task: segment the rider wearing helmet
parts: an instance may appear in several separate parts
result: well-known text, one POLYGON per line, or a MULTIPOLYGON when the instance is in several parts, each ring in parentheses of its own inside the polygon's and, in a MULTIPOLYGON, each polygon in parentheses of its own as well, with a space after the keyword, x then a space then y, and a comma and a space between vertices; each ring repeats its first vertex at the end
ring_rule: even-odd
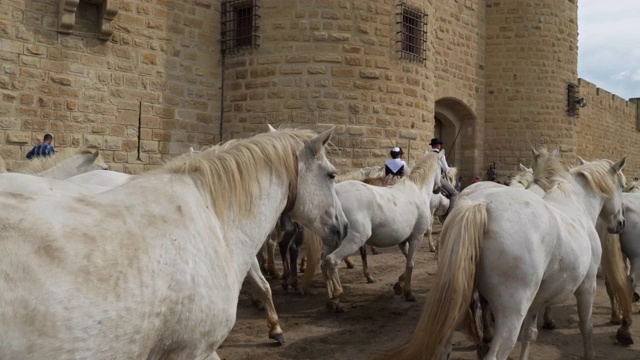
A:
POLYGON ((404 160, 402 160, 403 150, 399 147, 393 147, 390 152, 391 159, 385 162, 385 176, 391 175, 396 176, 404 176, 404 171, 406 164, 404 160))

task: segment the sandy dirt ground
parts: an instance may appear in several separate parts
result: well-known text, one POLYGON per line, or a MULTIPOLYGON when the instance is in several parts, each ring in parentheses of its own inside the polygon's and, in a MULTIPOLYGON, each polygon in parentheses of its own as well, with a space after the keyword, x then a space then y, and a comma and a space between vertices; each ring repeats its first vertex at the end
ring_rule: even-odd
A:
MULTIPOLYGON (((362 274, 362 269, 359 256, 352 257, 357 265, 354 269, 347 269, 343 264, 340 268, 340 274, 345 291, 343 299, 348 311, 341 314, 329 313, 325 307, 327 297, 321 274, 317 272, 313 288, 307 295, 300 295, 285 292, 281 286, 281 281, 270 279, 275 303, 285 335, 286 343, 279 347, 267 337, 267 327, 264 313, 256 309, 250 302, 249 287, 245 284, 239 300, 236 323, 231 333, 218 351, 218 355, 223 359, 233 360, 248 359, 350 359, 370 359, 405 342, 413 331, 430 288, 436 268, 434 254, 429 252, 426 238, 419 251, 414 270, 414 291, 418 302, 411 303, 394 294, 392 287, 404 267, 404 258, 397 247, 381 249, 381 254, 369 256, 370 271, 376 282, 368 285, 362 274)), ((537 343, 533 345, 530 354, 531 360, 581 359, 583 354, 582 338, 579 332, 577 311, 573 298, 567 304, 553 308, 553 312, 558 328, 552 331, 540 329, 537 343)), ((599 277, 597 295, 594 307, 594 345, 597 359, 640 359, 640 316, 636 315, 632 331, 636 343, 628 348, 616 344, 614 337, 617 326, 610 325, 610 308, 603 281, 599 277)), ((454 352, 451 359, 476 359, 475 349, 461 328, 454 336, 454 352)), ((518 343, 511 354, 510 359, 518 359, 520 348, 518 343)), ((634 305, 636 313, 640 308, 634 305)))

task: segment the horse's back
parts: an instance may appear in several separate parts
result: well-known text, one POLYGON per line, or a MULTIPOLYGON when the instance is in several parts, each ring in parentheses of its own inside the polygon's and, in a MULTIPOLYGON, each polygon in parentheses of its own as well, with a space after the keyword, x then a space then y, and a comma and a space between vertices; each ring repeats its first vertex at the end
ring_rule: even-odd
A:
MULTIPOLYGON (((120 189, 94 198, 63 197, 58 199, 0 193, 0 249, 3 259, 0 263, 0 277, 0 345, 0 358, 41 359, 102 358, 102 354, 120 358, 146 358, 153 349, 173 346, 194 349, 202 348, 203 344, 194 341, 221 342, 235 320, 235 311, 225 311, 229 304, 237 302, 238 285, 225 273, 227 266, 221 259, 231 259, 224 246, 216 246, 215 231, 207 231, 211 219, 204 219, 188 200, 170 205, 152 200, 158 196, 157 192, 146 197, 139 196, 135 190, 120 189), (212 288, 212 283, 221 288, 219 292, 212 288), (137 223, 136 219, 144 222, 144 227, 137 223)), ((184 199, 190 196, 183 191, 181 195, 184 199)))

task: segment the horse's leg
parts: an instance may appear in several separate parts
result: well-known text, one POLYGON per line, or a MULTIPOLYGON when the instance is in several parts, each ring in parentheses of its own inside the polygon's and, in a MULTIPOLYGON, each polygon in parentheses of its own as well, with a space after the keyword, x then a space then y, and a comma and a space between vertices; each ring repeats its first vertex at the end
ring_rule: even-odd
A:
POLYGON ((278 243, 278 238, 274 231, 267 240, 266 244, 267 258, 267 271, 271 278, 275 279, 279 279, 281 275, 278 272, 275 265, 275 249, 278 243))
POLYGON ((426 233, 428 238, 429 247, 429 251, 431 252, 435 252, 436 250, 435 241, 434 243, 432 232, 432 227, 430 227, 427 231, 426 233))
POLYGON ((580 327, 580 331, 583 337, 584 355, 584 360, 591 360, 595 359, 595 355, 593 347, 592 338, 593 325, 592 324, 592 313, 593 303, 596 291, 596 284, 595 271, 592 270, 593 274, 589 274, 578 288, 574 294, 577 301, 578 312, 580 327))
POLYGON ((269 327, 269 338, 276 340, 280 344, 284 343, 283 331, 280 327, 278 317, 272 298, 271 287, 260 271, 260 267, 258 261, 254 258, 249 271, 248 276, 254 287, 254 293, 264 302, 267 316, 267 323, 269 327))
POLYGON ((368 269, 366 245, 364 245, 359 248, 363 266, 363 273, 367 281, 367 283, 374 283, 375 281, 371 276, 368 269))
MULTIPOLYGON (((406 270, 400 274, 400 275, 397 282, 395 283, 393 288, 396 295, 400 295, 403 293, 403 289, 406 277, 406 270)), ((401 242, 403 243, 398 244, 398 246, 405 257, 406 259, 408 256, 408 241, 401 242)))
POLYGON ((346 238, 341 243, 339 247, 334 251, 326 256, 323 263, 327 272, 328 279, 327 281, 328 291, 332 291, 332 296, 329 303, 327 304, 328 308, 336 311, 337 312, 344 312, 344 307, 339 302, 343 292, 338 271, 338 266, 345 258, 359 249, 364 243, 368 239, 369 235, 365 237, 356 233, 350 231, 346 238), (361 236, 366 240, 363 241, 358 241, 361 236))
POLYGON ((538 312, 536 311, 531 312, 525 317, 520 336, 521 336, 521 342, 522 344, 520 356, 520 360, 527 360, 529 356, 529 352, 531 344, 537 340, 538 333, 537 326, 537 322, 538 312))
POLYGON ((304 273, 306 270, 306 266, 307 260, 305 255, 304 254, 301 258, 299 267, 299 271, 300 273, 304 273))
POLYGON ((371 245, 370 246, 370 247, 372 255, 376 255, 380 253, 375 246, 371 245))
POLYGON ((291 271, 290 266, 288 260, 288 251, 296 231, 286 231, 283 235, 279 243, 279 247, 281 258, 283 265, 282 286, 285 291, 288 291, 288 287, 289 285, 288 280, 291 275, 291 271))
POLYGON ((622 323, 622 316, 615 300, 614 294, 608 279, 606 275, 604 277, 605 282, 605 286, 607 294, 610 300, 611 310, 611 320, 610 320, 612 324, 618 325, 622 323))
POLYGON ((408 252, 406 257, 405 280, 403 292, 405 297, 406 301, 414 302, 417 300, 411 290, 411 285, 412 273, 414 266, 416 252, 420 245, 425 234, 413 234, 410 238, 408 242, 408 252))
POLYGON ((303 238, 303 234, 302 229, 298 229, 295 234, 289 248, 290 264, 290 269, 291 271, 289 279, 289 284, 297 293, 303 294, 303 292, 299 289, 298 284, 297 264, 297 260, 299 252, 299 249, 302 244, 303 238))
POLYGON ((348 269, 352 269, 356 266, 355 265, 352 259, 351 260, 350 256, 349 256, 344 259, 345 264, 348 269))
POLYGON ((494 321, 492 313, 489 305, 487 301, 483 296, 479 294, 479 298, 482 316, 483 328, 483 336, 482 340, 484 344, 486 344, 487 348, 492 341, 494 336, 494 321))
MULTIPOLYGON (((509 307, 510 304, 503 304, 506 306, 501 306, 502 304, 491 305, 491 309, 495 309, 494 313, 495 317, 495 334, 489 348, 484 360, 503 360, 507 359, 515 344, 518 338, 525 315, 527 311, 528 304, 521 303, 516 306, 509 307)), ((516 301, 514 298, 512 301, 516 301)))
POLYGON ((543 321, 543 328, 549 330, 553 330, 557 327, 556 326, 555 322, 551 315, 551 306, 546 306, 544 310, 543 321))
POLYGON ((268 272, 268 268, 267 270, 266 263, 267 261, 264 255, 264 253, 266 245, 266 240, 265 242, 261 247, 258 252, 256 256, 257 260, 259 263, 260 269, 263 274, 267 274, 268 272))

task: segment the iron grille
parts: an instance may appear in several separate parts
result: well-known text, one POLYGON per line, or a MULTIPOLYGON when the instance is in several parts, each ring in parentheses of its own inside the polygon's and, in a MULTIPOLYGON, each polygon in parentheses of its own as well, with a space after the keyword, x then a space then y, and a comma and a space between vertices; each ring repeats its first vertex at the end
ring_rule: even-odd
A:
POLYGON ((400 55, 400 58, 410 61, 424 63, 426 59, 427 21, 428 16, 426 12, 418 8, 412 7, 404 3, 399 3, 397 7, 396 18, 396 23, 399 28, 397 32, 397 51, 400 55))
POLYGON ((259 7, 256 0, 224 0, 221 5, 221 40, 223 53, 233 53, 246 48, 257 48, 259 36, 257 33, 259 28, 258 21, 260 17, 258 13, 259 7))

